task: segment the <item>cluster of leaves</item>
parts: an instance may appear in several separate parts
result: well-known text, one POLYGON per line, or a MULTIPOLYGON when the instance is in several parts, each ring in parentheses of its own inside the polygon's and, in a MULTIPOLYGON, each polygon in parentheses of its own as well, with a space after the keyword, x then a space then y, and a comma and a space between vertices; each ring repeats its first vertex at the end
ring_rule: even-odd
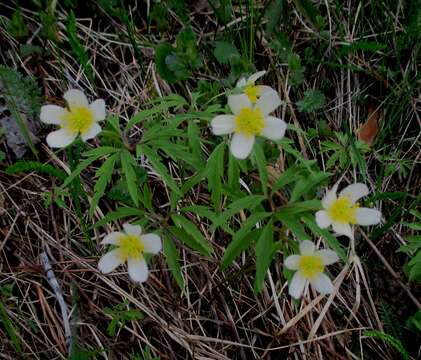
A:
POLYGON ((168 43, 164 42, 158 45, 156 49, 155 61, 158 72, 162 78, 171 83, 182 80, 188 79, 191 75, 191 71, 199 69, 202 65, 202 59, 196 44, 196 35, 190 27, 187 27, 181 30, 177 36, 175 47, 168 43))
POLYGON ((139 320, 143 319, 143 313, 138 310, 128 308, 127 303, 122 303, 116 305, 111 308, 104 308, 104 313, 108 315, 112 318, 107 328, 108 335, 111 337, 115 336, 118 330, 125 326, 125 322, 139 320))

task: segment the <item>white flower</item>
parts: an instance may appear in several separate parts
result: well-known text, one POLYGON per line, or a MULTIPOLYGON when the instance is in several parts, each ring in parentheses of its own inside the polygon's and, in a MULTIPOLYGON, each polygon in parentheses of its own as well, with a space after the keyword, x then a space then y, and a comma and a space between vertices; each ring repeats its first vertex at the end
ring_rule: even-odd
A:
POLYGON ((379 223, 381 219, 381 212, 375 209, 359 207, 358 200, 369 193, 368 187, 364 184, 360 183, 356 183, 348 186, 339 193, 339 196, 336 196, 338 184, 335 184, 331 190, 328 190, 325 196, 322 200, 322 204, 325 210, 321 210, 316 213, 316 222, 320 228, 326 228, 331 225, 334 231, 340 235, 345 235, 352 239, 353 235, 352 224, 367 225, 374 225, 379 223))
POLYGON ((94 138, 102 129, 97 122, 101 121, 105 119, 105 100, 99 99, 90 104, 82 91, 74 89, 70 89, 63 96, 67 103, 67 108, 63 108, 55 105, 45 105, 41 107, 40 120, 47 124, 59 125, 60 129, 52 132, 47 136, 46 140, 49 146, 55 148, 62 148, 72 143, 79 134, 84 141, 94 138))
POLYGON ((262 85, 255 85, 255 82, 261 77, 265 75, 266 71, 260 71, 254 74, 247 78, 247 79, 243 77, 237 82, 236 87, 241 88, 244 94, 247 95, 252 104, 256 103, 259 98, 264 94, 268 92, 275 91, 275 90, 268 86, 262 85))
POLYGON ((143 234, 140 226, 131 225, 127 223, 123 225, 124 232, 113 232, 107 235, 100 244, 110 244, 118 246, 106 254, 101 258, 98 264, 99 270, 104 273, 109 273, 119 266, 127 261, 128 265, 128 272, 131 279, 136 282, 143 282, 147 280, 148 276, 148 270, 146 262, 144 258, 144 253, 157 254, 162 248, 161 238, 155 234, 143 234))
POLYGON ((320 294, 327 294, 332 292, 333 288, 333 284, 327 275, 323 273, 325 266, 337 262, 339 259, 337 255, 334 251, 328 249, 316 250, 315 244, 308 240, 306 240, 300 243, 300 255, 292 255, 286 258, 285 263, 286 267, 292 270, 296 270, 289 285, 289 294, 296 299, 299 299, 308 281, 320 294))
POLYGON ((287 125, 283 120, 269 115, 272 112, 280 105, 280 100, 278 95, 275 91, 271 91, 264 94, 258 99, 254 105, 252 103, 246 95, 243 94, 228 96, 228 103, 233 115, 219 115, 212 119, 211 124, 214 135, 221 135, 233 133, 231 144, 231 151, 234 156, 239 159, 244 159, 249 155, 252 150, 256 136, 263 136, 271 140, 279 140, 284 136, 287 125))

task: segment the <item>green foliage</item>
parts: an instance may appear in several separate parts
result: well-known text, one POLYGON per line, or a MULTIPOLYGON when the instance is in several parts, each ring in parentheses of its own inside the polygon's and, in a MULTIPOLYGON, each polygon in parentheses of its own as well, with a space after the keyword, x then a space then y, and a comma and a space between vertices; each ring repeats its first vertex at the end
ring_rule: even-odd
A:
POLYGON ((216 41, 215 44, 214 55, 217 61, 221 64, 229 64, 234 61, 241 57, 236 47, 231 42, 221 41, 216 41))
POLYGON ((119 329, 123 328, 126 324, 126 322, 140 320, 144 317, 143 313, 138 310, 129 308, 126 302, 116 305, 111 308, 108 307, 104 308, 104 313, 108 315, 112 318, 107 328, 107 332, 110 337, 114 337, 119 329))
POLYGON ((196 45, 196 35, 190 27, 187 27, 178 33, 175 47, 167 43, 160 43, 156 49, 155 60, 158 72, 162 78, 171 83, 182 80, 186 80, 191 76, 191 72, 198 69, 202 66, 202 60, 196 45))
POLYGON ((322 109, 325 103, 325 97, 323 93, 321 91, 317 90, 307 90, 304 94, 304 98, 301 100, 297 102, 297 106, 300 111, 303 112, 312 112, 317 110, 322 109))
POLYGON ((57 178, 63 182, 67 178, 67 174, 62 170, 50 164, 44 164, 37 161, 32 161, 20 160, 10 166, 6 169, 6 173, 9 174, 28 173, 33 171, 50 175, 57 178))
POLYGON ((418 310, 414 315, 407 319, 406 324, 407 327, 418 333, 421 333, 421 310, 418 310))
POLYGON ((23 355, 23 353, 22 349, 23 349, 18 330, 13 323, 7 312, 7 309, 3 302, 1 298, 0 299, 0 323, 3 327, 15 350, 19 355, 23 355))
POLYGON ((256 247, 256 274, 254 284, 254 292, 257 293, 261 291, 264 280, 266 276, 267 271, 272 261, 272 258, 277 248, 273 241, 273 228, 272 223, 268 223, 264 228, 257 242, 256 247))
POLYGON ((23 38, 27 36, 29 31, 27 26, 22 15, 21 9, 17 7, 17 9, 13 14, 11 19, 8 23, 6 29, 8 33, 12 36, 17 39, 19 39, 23 38))
POLYGON ((398 351, 404 360, 408 360, 410 359, 409 355, 407 351, 399 340, 390 335, 380 331, 376 330, 367 330, 363 332, 365 336, 370 337, 376 338, 381 340, 393 347, 394 349, 398 351))
POLYGON ((130 356, 130 360, 160 360, 160 358, 158 357, 154 357, 151 353, 151 349, 147 346, 146 345, 145 349, 141 349, 141 353, 139 354, 131 354, 130 356))
POLYGON ((170 270, 174 277, 180 289, 184 289, 185 284, 181 269, 179 262, 179 257, 180 259, 179 253, 174 243, 171 239, 164 237, 163 242, 163 251, 170 270))

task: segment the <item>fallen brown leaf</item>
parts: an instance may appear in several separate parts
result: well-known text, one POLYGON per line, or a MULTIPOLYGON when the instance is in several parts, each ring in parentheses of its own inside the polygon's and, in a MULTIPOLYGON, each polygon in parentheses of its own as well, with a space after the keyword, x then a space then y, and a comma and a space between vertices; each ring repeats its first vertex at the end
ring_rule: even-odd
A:
POLYGON ((370 104, 368 109, 368 113, 367 120, 357 131, 358 139, 366 143, 367 145, 372 146, 373 143, 377 135, 379 130, 378 121, 380 116, 380 112, 378 108, 374 104, 370 104))

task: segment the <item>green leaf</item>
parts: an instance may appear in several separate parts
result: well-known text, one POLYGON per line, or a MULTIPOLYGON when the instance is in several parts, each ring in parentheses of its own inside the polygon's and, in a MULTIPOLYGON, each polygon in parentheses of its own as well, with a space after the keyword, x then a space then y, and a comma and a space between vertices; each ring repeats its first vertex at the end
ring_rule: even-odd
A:
POLYGON ((244 240, 249 233, 252 228, 256 226, 257 223, 268 217, 273 214, 266 212, 258 212, 260 213, 255 213, 250 216, 242 224, 240 230, 237 231, 233 237, 224 254, 220 265, 221 271, 224 271, 234 260, 241 252, 248 248, 253 240, 248 238, 244 240))
POLYGON ((136 206, 140 205, 139 204, 139 185, 137 181, 136 173, 134 167, 137 165, 134 160, 131 154, 126 150, 124 150, 120 153, 121 157, 122 170, 125 176, 126 181, 128 188, 129 193, 132 199, 136 206))
POLYGON ((127 207, 119 207, 116 211, 110 212, 106 215, 100 220, 95 223, 94 228, 96 228, 126 217, 132 217, 132 216, 140 218, 144 216, 144 211, 137 208, 127 207))
POLYGON ((177 185, 168 172, 166 167, 162 164, 156 152, 156 151, 145 145, 138 145, 137 149, 146 156, 154 169, 161 177, 167 186, 178 195, 181 196, 183 195, 177 185))
POLYGON ((179 261, 180 256, 178 251, 173 241, 164 237, 163 240, 163 251, 167 261, 169 268, 177 283, 179 287, 183 290, 185 285, 179 261))
POLYGON ((408 353, 400 341, 392 336, 383 332, 376 330, 365 330, 364 333, 365 336, 370 337, 378 338, 379 339, 390 345, 401 354, 403 359, 405 360, 409 360, 410 358, 408 353))
POLYGON ((275 183, 272 188, 272 193, 274 193, 290 183, 297 181, 297 177, 303 172, 303 169, 299 167, 295 166, 296 167, 291 167, 284 171, 279 177, 275 183))
POLYGON ((89 213, 91 219, 100 199, 104 195, 107 184, 110 182, 113 172, 118 155, 118 153, 109 157, 96 172, 96 176, 98 179, 94 187, 94 196, 93 196, 90 208, 89 213))
POLYGON ((238 160, 229 152, 228 167, 228 185, 230 189, 234 192, 239 189, 239 185, 240 169, 238 164, 238 160))
MULTIPOLYGON (((195 224, 181 215, 174 214, 170 216, 174 222, 178 227, 182 229, 189 235, 190 235, 194 242, 194 249, 200 251, 203 255, 208 256, 213 253, 213 248, 198 229, 195 224)), ((193 248, 191 244, 188 245, 193 248)))
POLYGON ((260 181, 262 186, 262 190, 265 196, 269 195, 268 194, 267 188, 268 176, 266 165, 267 165, 266 159, 262 148, 260 144, 255 144, 254 149, 254 159, 258 168, 259 173, 260 177, 260 181))
POLYGON ((297 106, 300 112, 312 112, 317 110, 322 109, 325 103, 325 96, 321 91, 317 90, 310 89, 310 90, 305 91, 303 100, 297 102, 297 106))
POLYGON ((215 48, 213 53, 215 57, 220 64, 229 64, 234 58, 238 58, 241 56, 240 55, 236 47, 232 43, 223 41, 217 41, 215 44, 215 48))
POLYGON ((256 245, 256 274, 254 284, 254 294, 260 293, 262 288, 266 273, 272 261, 273 256, 274 252, 273 235, 273 227, 272 222, 269 222, 264 228, 256 245))
POLYGON ((173 83, 177 81, 177 78, 173 72, 169 68, 166 62, 167 57, 171 55, 175 52, 175 48, 167 43, 161 43, 156 47, 155 54, 155 62, 157 70, 159 74, 162 78, 170 83, 173 83))
POLYGON ((322 182, 333 175, 330 173, 319 172, 319 173, 314 174, 304 178, 301 178, 296 184, 292 192, 290 199, 290 203, 297 201, 301 196, 305 194, 311 190, 316 188, 322 182))
POLYGON ((289 204, 288 204, 282 207, 277 211, 277 215, 284 215, 288 216, 311 212, 312 213, 322 209, 322 206, 321 201, 316 199, 317 200, 310 200, 289 204))
POLYGON ((311 237, 305 233, 304 227, 297 218, 292 216, 293 215, 287 215, 287 213, 279 213, 275 216, 296 236, 299 241, 307 240, 311 237))
POLYGON ((220 209, 221 196, 222 188, 221 179, 224 173, 224 161, 225 144, 221 142, 214 150, 210 156, 206 168, 206 175, 208 179, 208 184, 209 190, 211 194, 211 199, 215 209, 220 209))

